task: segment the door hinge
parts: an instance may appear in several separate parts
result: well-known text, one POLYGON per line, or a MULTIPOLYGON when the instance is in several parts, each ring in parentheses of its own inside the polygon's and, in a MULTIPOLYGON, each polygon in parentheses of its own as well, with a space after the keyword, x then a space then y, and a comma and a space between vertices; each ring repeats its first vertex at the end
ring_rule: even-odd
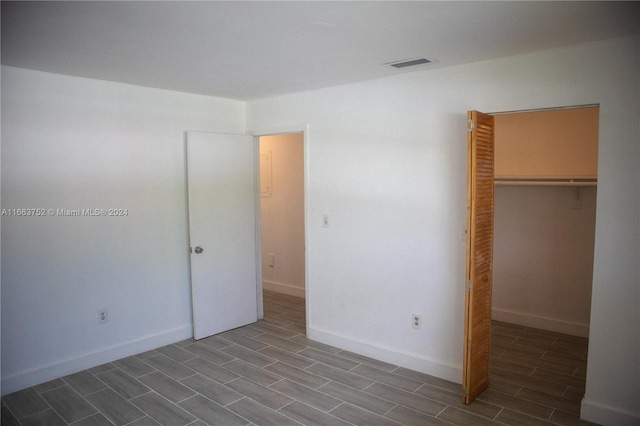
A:
POLYGON ((467 122, 467 132, 472 132, 474 128, 475 127, 474 122, 472 119, 468 119, 467 122))
POLYGON ((472 281, 470 280, 465 280, 465 291, 470 291, 472 287, 472 281))
POLYGON ((470 393, 468 389, 464 386, 462 386, 462 393, 464 397, 467 397, 470 393))

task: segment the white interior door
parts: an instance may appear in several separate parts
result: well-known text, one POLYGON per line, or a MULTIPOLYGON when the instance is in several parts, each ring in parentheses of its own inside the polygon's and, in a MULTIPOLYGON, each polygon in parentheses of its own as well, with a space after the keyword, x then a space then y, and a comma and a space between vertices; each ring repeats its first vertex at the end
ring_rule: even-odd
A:
POLYGON ((199 339, 257 321, 256 216, 257 207, 255 165, 256 145, 252 136, 194 132, 189 132, 187 137, 189 227, 191 251, 191 279, 194 331, 194 338, 199 339))

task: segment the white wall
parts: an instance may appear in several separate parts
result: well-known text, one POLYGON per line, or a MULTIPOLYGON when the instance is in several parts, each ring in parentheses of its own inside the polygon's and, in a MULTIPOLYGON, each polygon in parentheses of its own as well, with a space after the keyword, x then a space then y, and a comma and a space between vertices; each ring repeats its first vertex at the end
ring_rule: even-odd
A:
POLYGON ((542 186, 508 186, 496 185, 495 190, 494 259, 493 280, 493 319, 579 336, 588 337, 591 301, 596 203, 596 187, 542 186))
POLYGON ((600 103, 599 165, 596 233, 587 392, 582 406, 585 418, 604 424, 637 424, 640 418, 637 395, 640 388, 640 273, 637 260, 640 256, 639 151, 640 84, 638 79, 640 43, 638 37, 542 52, 389 78, 256 101, 248 104, 248 126, 255 129, 308 123, 308 287, 309 333, 312 338, 460 382, 462 361, 464 244, 460 237, 466 213, 466 109, 492 112, 600 103), (420 331, 410 328, 410 313, 422 313, 424 324, 420 331), (326 213, 331 215, 331 228, 321 227, 321 216, 326 213))
POLYGON ((192 336, 187 224, 184 131, 191 130, 244 132, 244 104, 240 102, 2 67, 2 205, 3 209, 18 208, 71 209, 128 208, 127 217, 2 217, 2 393, 6 393, 56 377, 192 336), (99 325, 97 311, 107 307, 110 321, 99 325))
POLYGON ((260 153, 271 153, 272 168, 271 173, 272 190, 270 196, 261 198, 262 276, 264 289, 305 298, 304 213, 304 133, 291 133, 260 137, 260 153), (274 259, 273 266, 270 266, 268 260, 271 254, 274 259))

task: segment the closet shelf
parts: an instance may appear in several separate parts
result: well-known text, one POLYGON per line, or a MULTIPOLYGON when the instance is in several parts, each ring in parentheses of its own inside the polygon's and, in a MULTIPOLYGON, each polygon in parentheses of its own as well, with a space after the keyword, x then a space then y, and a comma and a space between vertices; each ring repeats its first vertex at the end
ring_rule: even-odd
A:
POLYGON ((510 178, 494 178, 494 184, 497 185, 528 186, 597 186, 597 178, 520 178, 510 178))

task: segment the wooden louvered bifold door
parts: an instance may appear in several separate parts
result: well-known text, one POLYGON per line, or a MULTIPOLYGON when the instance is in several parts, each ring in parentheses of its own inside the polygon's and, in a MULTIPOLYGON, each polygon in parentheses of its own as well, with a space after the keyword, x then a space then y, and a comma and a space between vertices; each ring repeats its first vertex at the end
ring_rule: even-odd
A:
POLYGON ((467 256, 465 301, 463 380, 463 402, 469 404, 489 385, 492 279, 494 207, 494 117, 471 110, 468 114, 469 125, 468 142, 468 210, 467 233, 467 256))

